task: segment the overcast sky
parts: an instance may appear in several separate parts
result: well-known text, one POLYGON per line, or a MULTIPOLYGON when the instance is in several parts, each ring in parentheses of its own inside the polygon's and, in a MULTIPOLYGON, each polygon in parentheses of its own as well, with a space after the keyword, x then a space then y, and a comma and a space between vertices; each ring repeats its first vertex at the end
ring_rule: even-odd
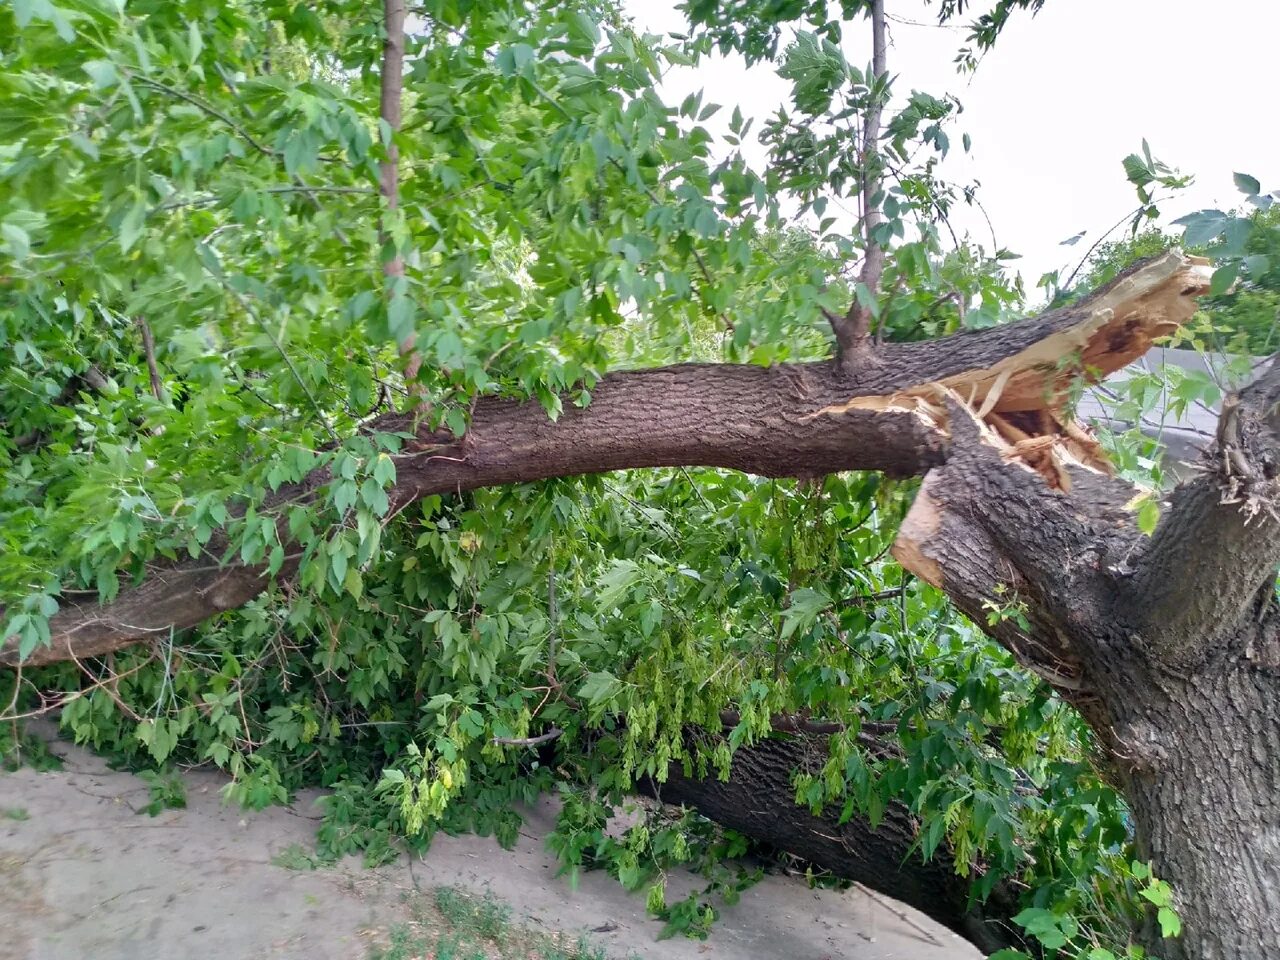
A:
MULTIPOLYGON (((1037 18, 1018 14, 973 76, 957 74, 952 61, 967 31, 938 27, 923 0, 887 0, 890 23, 889 63, 899 94, 913 89, 957 95, 966 109, 950 132, 954 150, 945 170, 954 181, 981 180, 980 197, 990 215, 999 244, 1023 255, 1017 265, 1032 288, 1042 272, 1062 266, 1073 267, 1090 243, 1138 203, 1120 163, 1147 138, 1156 157, 1196 177, 1195 186, 1161 208, 1167 221, 1200 207, 1231 207, 1241 200, 1231 181, 1235 169, 1257 176, 1265 191, 1280 188, 1280 82, 1280 3, 1275 0, 1049 0, 1037 18), (972 155, 964 158, 959 144, 962 131, 972 135, 972 155), (1071 248, 1059 243, 1083 230, 1087 237, 1071 248)), ((669 103, 704 88, 707 102, 740 106, 745 115, 763 118, 788 99, 789 86, 766 64, 748 70, 736 59, 715 58, 694 69, 671 70, 663 84, 669 103)), ((660 33, 685 28, 675 0, 624 0, 628 11, 641 28, 660 33)), ((990 232, 979 212, 960 210, 954 221, 990 249, 990 232)), ((869 61, 869 31, 860 27, 846 39, 846 54, 859 66, 869 61)))

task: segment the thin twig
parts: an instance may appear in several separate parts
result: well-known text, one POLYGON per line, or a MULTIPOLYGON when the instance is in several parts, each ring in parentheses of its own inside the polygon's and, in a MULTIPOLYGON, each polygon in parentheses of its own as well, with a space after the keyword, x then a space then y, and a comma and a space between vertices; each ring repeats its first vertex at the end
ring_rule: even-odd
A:
POLYGON ((516 746, 535 746, 556 740, 563 735, 564 731, 559 728, 553 727, 546 733, 535 737, 523 738, 516 738, 494 737, 491 742, 497 744, 516 746))
POLYGON ((134 320, 140 330, 152 393, 156 400, 163 402, 163 388, 156 359, 154 337, 151 329, 144 316, 139 315, 134 320))
POLYGON ((239 123, 227 114, 204 101, 185 92, 148 77, 128 74, 130 80, 152 88, 173 97, 184 100, 229 126, 254 149, 267 156, 276 156, 277 152, 258 141, 239 123))
POLYGON ((863 884, 853 880, 852 886, 893 914, 932 943, 941 946, 941 941, 929 930, 914 920, 906 913, 897 906, 863 884))
POLYGON ((907 585, 903 584, 897 587, 870 594, 853 596, 844 599, 839 602, 841 608, 859 607, 865 604, 898 597, 904 593, 907 585))
POLYGON ((280 341, 245 297, 219 277, 225 287, 232 294, 270 340, 308 400, 320 422, 326 430, 335 444, 341 446, 342 440, 324 415, 318 402, 280 341))
POLYGON ((13 721, 42 716, 54 710, 61 709, 70 703, 104 687, 109 683, 117 683, 121 680, 139 671, 144 667, 150 664, 154 658, 154 649, 150 656, 139 664, 122 674, 117 674, 97 681, 89 687, 74 691, 56 700, 45 700, 42 705, 34 710, 19 714, 9 714, 0 718, 6 721, 13 721))

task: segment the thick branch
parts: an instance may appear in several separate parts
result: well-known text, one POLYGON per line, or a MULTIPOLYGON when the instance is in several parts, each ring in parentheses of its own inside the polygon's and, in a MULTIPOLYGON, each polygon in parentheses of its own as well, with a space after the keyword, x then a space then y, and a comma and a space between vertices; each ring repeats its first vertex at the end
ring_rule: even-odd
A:
POLYGON ((1224 402, 1215 449, 1206 454, 1200 476, 1177 489, 1130 583, 1132 628, 1160 659, 1184 667, 1205 658, 1225 635, 1239 635, 1240 619, 1252 608, 1259 589, 1273 579, 1280 556, 1280 359, 1273 358, 1267 372, 1254 384, 1224 402))
POLYGON ((839 809, 830 809, 817 816, 797 804, 792 778, 796 771, 818 773, 828 756, 824 739, 804 736, 785 739, 773 738, 736 750, 729 780, 688 776, 673 763, 664 784, 647 781, 640 788, 665 802, 691 806, 718 823, 792 854, 843 879, 858 881, 912 906, 990 951, 1011 945, 1013 927, 1008 919, 1016 910, 1016 895, 1009 883, 999 883, 985 905, 971 903, 968 881, 956 873, 954 855, 945 843, 925 862, 918 849, 918 821, 905 805, 889 803, 876 827, 861 815, 842 822, 839 809))
MULTIPOLYGON (((611 374, 596 385, 587 408, 567 404, 559 421, 550 421, 538 404, 493 398, 479 399, 468 434, 461 440, 416 426, 411 416, 391 413, 366 425, 367 430, 416 434, 397 458, 397 482, 389 492, 392 511, 427 495, 630 468, 685 466, 723 467, 765 476, 814 477, 844 470, 879 470, 895 476, 918 475, 944 462, 948 446, 944 409, 937 404, 942 386, 992 411, 1043 410, 1060 402, 1079 373, 1062 359, 1078 352, 1100 376, 1124 365, 1146 351, 1152 339, 1188 318, 1207 282, 1201 267, 1173 253, 1133 271, 1083 304, 1006 326, 915 344, 886 344, 877 362, 851 371, 830 362, 768 368, 732 365, 689 365, 611 374)), ((252 599, 267 586, 265 571, 234 566, 219 571, 206 560, 155 571, 142 586, 125 591, 109 606, 70 602, 51 620, 52 648, 37 649, 29 661, 36 664, 95 655, 191 626, 252 599)), ((317 496, 329 479, 323 470, 278 495, 296 502, 317 496)), ((17 662, 17 637, 0 645, 0 664, 17 662)), ((289 577, 295 567, 287 562, 280 576, 289 577)), ((285 543, 289 533, 282 519, 279 533, 285 543)))

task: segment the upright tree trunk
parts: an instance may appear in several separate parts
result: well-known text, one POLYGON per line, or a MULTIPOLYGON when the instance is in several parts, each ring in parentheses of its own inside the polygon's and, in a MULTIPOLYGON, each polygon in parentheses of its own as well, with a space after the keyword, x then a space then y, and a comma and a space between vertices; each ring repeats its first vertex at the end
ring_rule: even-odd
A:
POLYGON ((1173 960, 1280 959, 1280 611, 1275 586, 1280 540, 1280 365, 1274 362, 1262 379, 1225 404, 1216 446, 1204 460, 1198 477, 1170 497, 1154 535, 1145 538, 1125 519, 1134 488, 1076 462, 1051 469, 1000 453, 1004 442, 958 403, 950 403, 954 456, 929 474, 900 533, 894 552, 907 567, 946 590, 978 623, 994 603, 1018 606, 1021 618, 1009 616, 991 631, 1026 667, 1043 675, 1088 721, 1131 807, 1139 848, 1149 857, 1159 878, 1172 884, 1184 932, 1175 940, 1161 937, 1154 906, 1141 934, 1153 954, 1173 960))
POLYGON ((1173 884, 1185 933, 1176 941, 1161 941, 1154 922, 1143 931, 1149 947, 1170 960, 1280 957, 1280 665, 1275 602, 1269 598, 1256 619, 1236 628, 1226 643, 1242 653, 1219 657, 1203 669, 1187 675, 1160 671, 1141 687, 1111 691, 1112 710, 1125 734, 1114 756, 1144 854, 1156 864, 1158 875, 1173 884))

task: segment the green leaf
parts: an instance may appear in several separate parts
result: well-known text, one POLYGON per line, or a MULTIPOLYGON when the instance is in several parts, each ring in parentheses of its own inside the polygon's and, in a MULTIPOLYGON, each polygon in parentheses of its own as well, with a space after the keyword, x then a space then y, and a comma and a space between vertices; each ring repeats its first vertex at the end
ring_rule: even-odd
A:
POLYGON ((194 21, 188 21, 188 35, 189 61, 193 64, 198 60, 199 56, 203 49, 203 41, 199 25, 194 21))
POLYGON ((789 604, 782 614, 782 622, 781 639, 786 640, 798 631, 802 633, 816 621, 818 614, 830 607, 832 603, 830 596, 821 590, 805 587, 792 592, 789 604))
POLYGON ((1226 293, 1236 281, 1242 264, 1238 260, 1216 269, 1212 277, 1209 294, 1214 296, 1226 293))
POLYGON ((1128 180, 1137 185, 1144 185, 1152 182, 1153 176, 1143 157, 1135 154, 1129 154, 1122 162, 1128 180))
POLYGON ((23 261, 30 255, 30 239, 25 229, 13 223, 5 222, 0 224, 0 234, 3 238, 9 254, 15 261, 23 261))
POLYGON ((1173 224, 1185 226, 1184 243, 1189 247, 1201 247, 1218 238, 1225 230, 1230 219, 1228 215, 1218 210, 1202 210, 1175 220, 1173 224))
POLYGON ((1147 536, 1152 536, 1158 524, 1160 513, 1158 504, 1151 498, 1146 498, 1140 507, 1137 516, 1137 524, 1140 531, 1147 536))
POLYGON ((90 76, 95 89, 100 90, 115 86, 120 80, 114 63, 106 60, 89 60, 82 65, 82 69, 90 76))
POLYGON ((621 682, 613 674, 602 671, 588 673, 578 692, 578 696, 591 705, 598 705, 609 701, 621 689, 621 682))
POLYGON ((523 72, 533 61, 535 54, 534 48, 526 43, 516 43, 500 51, 495 58, 495 64, 504 75, 509 77, 523 72))
POLYGON ((1256 280, 1261 279, 1270 269, 1270 260, 1268 256, 1259 254, 1247 256, 1243 258, 1243 264, 1251 277, 1256 280))
POLYGON ((1249 196, 1255 196, 1261 193, 1260 182, 1255 178, 1249 175, 1238 172, 1234 173, 1234 182, 1237 188, 1243 193, 1249 196))
POLYGON ((639 566, 635 561, 627 559, 617 559, 612 562, 608 570, 597 582, 597 595, 596 600, 597 608, 602 612, 611 609, 617 605, 626 591, 640 579, 641 573, 639 566))
POLYGON ((1179 937, 1182 927, 1179 915, 1169 907, 1160 907, 1157 912, 1157 917, 1161 930, 1162 937, 1167 938, 1179 937))
POLYGON ((134 246, 141 234, 145 223, 146 215, 146 205, 139 199, 126 214, 120 225, 118 236, 121 253, 127 253, 134 246))

